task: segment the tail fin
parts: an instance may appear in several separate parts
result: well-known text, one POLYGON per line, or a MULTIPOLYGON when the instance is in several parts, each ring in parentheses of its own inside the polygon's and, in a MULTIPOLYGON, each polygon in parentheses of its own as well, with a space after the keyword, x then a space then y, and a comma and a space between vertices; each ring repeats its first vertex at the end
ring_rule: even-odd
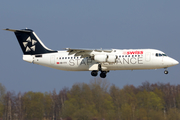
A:
POLYGON ((11 29, 3 29, 5 30, 14 32, 17 38, 22 50, 25 55, 33 55, 38 54, 53 53, 58 51, 54 51, 46 47, 41 41, 35 33, 36 32, 32 32, 34 31, 30 29, 17 30, 11 29))

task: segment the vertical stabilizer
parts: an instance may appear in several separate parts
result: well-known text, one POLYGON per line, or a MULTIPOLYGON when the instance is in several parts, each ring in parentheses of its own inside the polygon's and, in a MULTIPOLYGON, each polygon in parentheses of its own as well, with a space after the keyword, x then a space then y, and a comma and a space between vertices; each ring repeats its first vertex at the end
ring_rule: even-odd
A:
POLYGON ((17 30, 9 29, 5 29, 5 30, 14 32, 17 38, 22 50, 25 56, 26 55, 33 55, 38 54, 53 53, 58 51, 54 51, 46 47, 38 37, 33 30, 29 29, 17 30))

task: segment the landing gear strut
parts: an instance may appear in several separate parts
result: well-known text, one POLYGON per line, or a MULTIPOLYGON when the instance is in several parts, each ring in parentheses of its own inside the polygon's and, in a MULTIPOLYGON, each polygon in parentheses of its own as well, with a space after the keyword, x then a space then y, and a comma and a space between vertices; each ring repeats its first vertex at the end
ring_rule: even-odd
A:
POLYGON ((166 67, 164 73, 164 74, 168 74, 168 71, 166 67))
POLYGON ((105 78, 106 76, 107 71, 106 73, 106 71, 102 71, 101 64, 98 65, 98 70, 101 71, 100 76, 101 78, 105 78))

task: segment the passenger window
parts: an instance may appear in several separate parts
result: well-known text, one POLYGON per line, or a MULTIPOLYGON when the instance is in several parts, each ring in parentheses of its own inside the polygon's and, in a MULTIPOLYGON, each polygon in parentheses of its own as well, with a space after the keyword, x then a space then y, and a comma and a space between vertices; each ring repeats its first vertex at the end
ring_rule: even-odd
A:
POLYGON ((61 58, 64 59, 64 57, 61 58))
POLYGON ((140 55, 137 56, 140 57, 140 55))
POLYGON ((118 56, 121 57, 121 55, 118 56))
POLYGON ((127 55, 124 56, 127 57, 127 55))
POLYGON ((131 56, 134 57, 134 55, 131 56))
POLYGON ((127 56, 130 57, 130 55, 127 56))
POLYGON ((64 58, 67 59, 67 57, 64 58))
POLYGON ((70 57, 67 58, 70 59, 70 57))
POLYGON ((58 58, 61 59, 61 57, 58 58))
POLYGON ((121 56, 124 57, 124 55, 121 56))
POLYGON ((137 57, 137 55, 134 56, 137 57))

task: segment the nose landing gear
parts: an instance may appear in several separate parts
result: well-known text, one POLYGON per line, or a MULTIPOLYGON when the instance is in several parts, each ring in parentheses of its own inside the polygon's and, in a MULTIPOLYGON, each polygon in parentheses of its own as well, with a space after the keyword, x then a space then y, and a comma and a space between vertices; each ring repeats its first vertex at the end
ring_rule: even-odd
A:
POLYGON ((163 68, 165 69, 164 74, 168 74, 168 72, 167 68, 163 68))
POLYGON ((164 74, 168 74, 168 71, 166 70, 165 69, 164 74))

